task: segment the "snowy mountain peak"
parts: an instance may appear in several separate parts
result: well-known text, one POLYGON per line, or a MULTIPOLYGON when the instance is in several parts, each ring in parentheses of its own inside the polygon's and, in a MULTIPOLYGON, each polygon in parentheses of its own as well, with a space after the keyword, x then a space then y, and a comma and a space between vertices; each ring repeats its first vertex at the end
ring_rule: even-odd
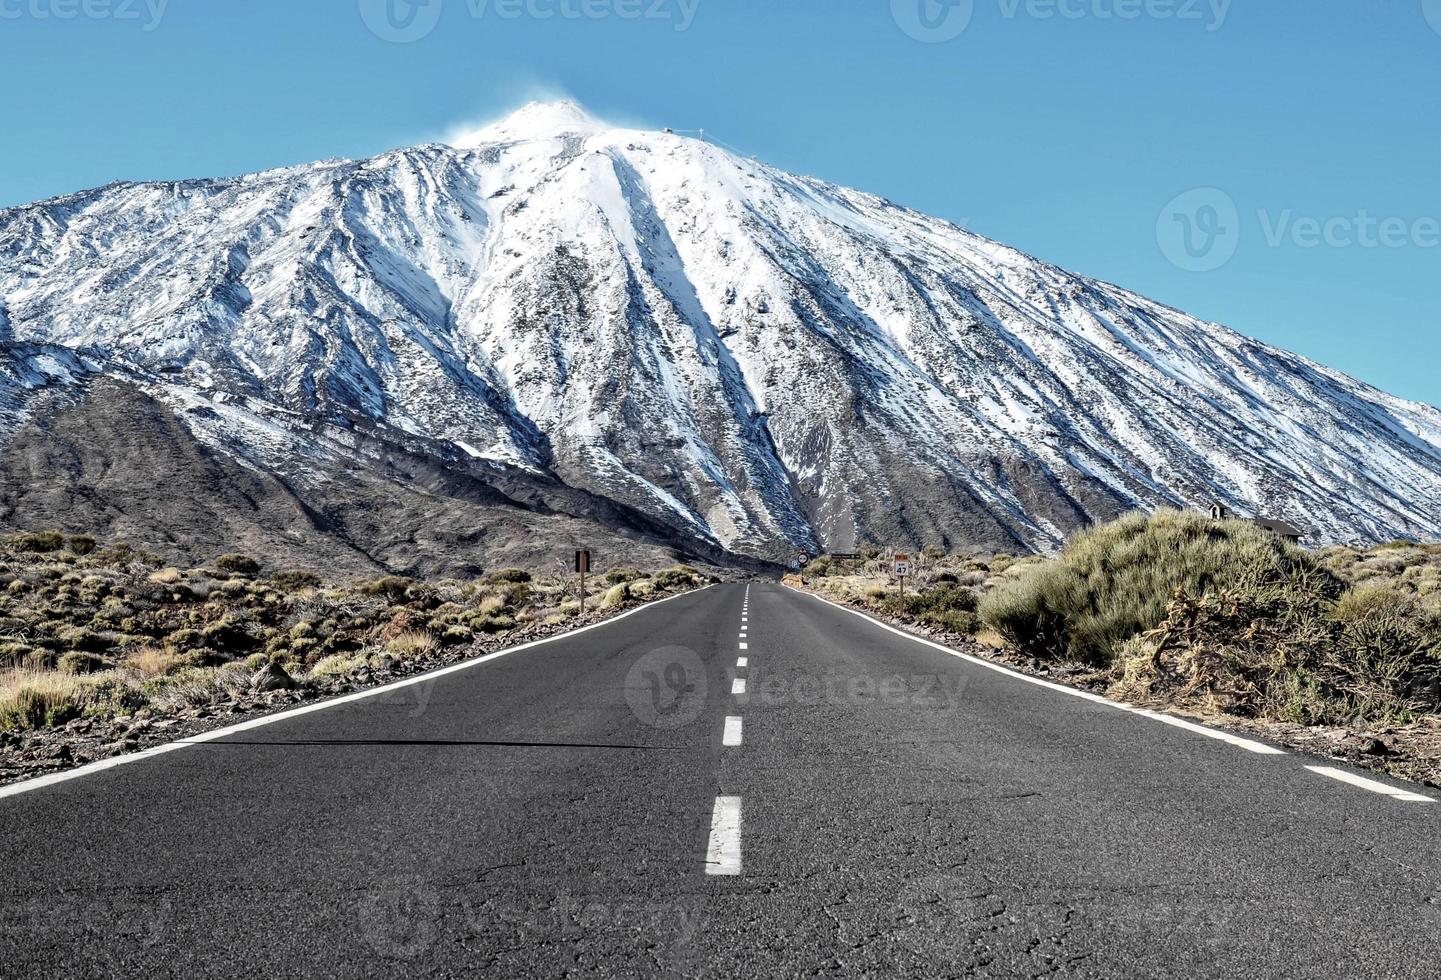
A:
POLYGON ((483 127, 459 132, 449 141, 454 147, 467 148, 489 144, 551 139, 564 135, 587 135, 603 131, 609 127, 572 99, 551 101, 532 101, 499 120, 483 127))
MULTIPOLYGON (((1303 526, 1310 542, 1441 536, 1441 411, 1382 393, 1343 375, 1105 283, 1079 276, 878 197, 757 165, 710 143, 611 129, 573 102, 534 103, 459 142, 222 180, 118 185, 0 213, 0 359, 16 344, 97 354, 106 373, 141 379, 208 444, 286 478, 321 480, 324 459, 365 460, 367 438, 403 442, 445 475, 467 465, 519 470, 620 505, 691 540, 757 557, 874 544, 1053 548, 1072 530, 1137 507, 1227 505, 1303 526)), ((0 422, 0 449, 34 393, 75 375, 24 365, 0 383, 15 407, 0 422)))

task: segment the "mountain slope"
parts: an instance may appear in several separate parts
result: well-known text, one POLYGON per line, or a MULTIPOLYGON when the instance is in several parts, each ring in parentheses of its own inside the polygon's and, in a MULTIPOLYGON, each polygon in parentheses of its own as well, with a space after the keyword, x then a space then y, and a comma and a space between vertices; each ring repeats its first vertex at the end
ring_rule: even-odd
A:
MULTIPOLYGON (((293 470, 311 432, 362 430, 411 444, 443 469, 470 460, 532 474, 618 503, 697 545, 780 559, 798 548, 848 550, 861 541, 1048 548, 1077 526, 1141 505, 1226 503, 1302 523, 1318 541, 1441 534, 1441 412, 1388 396, 1331 370, 869 195, 778 171, 674 134, 608 128, 571 105, 532 105, 456 146, 434 145, 223 180, 116 185, 0 213, 0 339, 86 352, 105 371, 137 371, 164 402, 246 405, 244 413, 186 414, 198 437, 262 472, 293 470)), ((352 451, 333 447, 305 464, 325 471, 352 451)))

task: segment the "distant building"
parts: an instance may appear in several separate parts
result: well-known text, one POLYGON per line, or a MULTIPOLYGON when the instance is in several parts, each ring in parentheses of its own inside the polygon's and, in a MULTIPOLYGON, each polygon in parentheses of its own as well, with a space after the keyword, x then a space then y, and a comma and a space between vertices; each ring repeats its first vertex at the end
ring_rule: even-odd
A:
MULTIPOLYGON (((1249 519, 1251 523, 1280 537, 1293 544, 1299 544, 1305 536, 1305 531, 1281 520, 1257 517, 1249 519)), ((1231 519, 1232 513, 1229 507, 1223 503, 1217 502, 1210 509, 1211 519, 1216 520, 1224 520, 1231 519)))
POLYGON ((1254 518, 1252 523, 1279 536, 1293 544, 1299 544, 1305 535, 1304 531, 1284 521, 1264 518, 1254 518))

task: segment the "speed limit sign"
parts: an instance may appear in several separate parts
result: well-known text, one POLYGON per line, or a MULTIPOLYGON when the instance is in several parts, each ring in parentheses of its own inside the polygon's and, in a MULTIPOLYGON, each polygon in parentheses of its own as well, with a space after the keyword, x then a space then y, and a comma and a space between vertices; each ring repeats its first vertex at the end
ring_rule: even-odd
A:
POLYGON ((911 572, 910 563, 910 555, 898 554, 895 557, 895 575, 899 578, 904 578, 909 576, 911 572))

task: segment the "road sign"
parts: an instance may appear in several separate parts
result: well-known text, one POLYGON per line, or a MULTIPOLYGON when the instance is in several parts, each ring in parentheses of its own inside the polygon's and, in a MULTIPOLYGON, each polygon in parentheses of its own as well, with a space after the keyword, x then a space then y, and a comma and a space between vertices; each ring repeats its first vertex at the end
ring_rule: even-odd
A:
POLYGON ((908 577, 911 573, 910 563, 911 559, 909 555, 903 554, 896 554, 894 558, 895 562, 895 575, 900 578, 908 577))
POLYGON ((854 553, 832 553, 827 556, 832 560, 847 561, 856 561, 861 560, 862 556, 854 553))
POLYGON ((797 555, 799 565, 803 568, 810 563, 810 558, 808 554, 804 552, 802 552, 797 555))
POLYGON ((575 567, 580 576, 579 593, 579 611, 581 616, 585 616, 586 597, 587 599, 585 578, 591 567, 591 554, 589 550, 576 550, 575 555, 575 567))

